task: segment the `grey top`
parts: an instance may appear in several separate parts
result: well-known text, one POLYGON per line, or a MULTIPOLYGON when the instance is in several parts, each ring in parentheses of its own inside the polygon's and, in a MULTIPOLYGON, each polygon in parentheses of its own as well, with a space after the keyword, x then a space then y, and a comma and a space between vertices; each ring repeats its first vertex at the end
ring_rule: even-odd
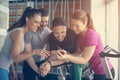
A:
MULTIPOLYGON (((51 30, 47 27, 46 26, 42 32, 40 31, 32 32, 32 31, 25 34, 25 44, 31 44, 32 48, 32 50, 35 49, 45 49, 45 45, 47 41, 48 36, 51 32, 51 30)), ((44 59, 44 58, 41 57, 37 55, 33 55, 33 57, 36 63, 37 62, 38 62, 44 59)))
MULTIPOLYGON (((21 30, 21 28, 17 28, 9 32, 8 33, 5 39, 5 41, 2 48, 0 52, 0 68, 1 68, 5 69, 9 71, 9 68, 12 63, 13 63, 12 55, 11 51, 12 53, 12 44, 13 44, 11 39, 10 36, 11 32, 15 31, 16 30, 21 30)), ((24 40, 22 41, 21 52, 24 50, 24 40)))

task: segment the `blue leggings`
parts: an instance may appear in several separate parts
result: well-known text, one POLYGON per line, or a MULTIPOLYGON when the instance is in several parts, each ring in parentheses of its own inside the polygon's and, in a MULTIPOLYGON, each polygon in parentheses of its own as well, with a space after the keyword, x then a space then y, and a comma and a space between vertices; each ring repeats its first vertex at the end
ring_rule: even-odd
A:
POLYGON ((8 71, 4 69, 0 68, 0 80, 9 80, 9 78, 8 71))

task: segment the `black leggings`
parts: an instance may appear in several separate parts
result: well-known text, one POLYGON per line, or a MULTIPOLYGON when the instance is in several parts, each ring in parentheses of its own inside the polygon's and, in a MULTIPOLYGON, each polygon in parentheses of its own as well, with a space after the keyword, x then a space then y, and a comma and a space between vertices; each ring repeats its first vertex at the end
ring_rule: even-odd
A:
MULTIPOLYGON (((24 61, 23 66, 23 79, 26 80, 36 80, 36 76, 38 76, 39 80, 58 80, 57 77, 57 75, 51 74, 49 74, 44 77, 40 76, 30 67, 26 61, 24 61)), ((37 64, 39 66, 43 61, 35 64, 37 64)))
MULTIPOLYGON (((92 80, 107 80, 105 74, 97 75, 99 74, 94 74, 94 79, 92 80)), ((115 72, 113 67, 111 70, 111 72, 114 79, 115 76, 115 72)))

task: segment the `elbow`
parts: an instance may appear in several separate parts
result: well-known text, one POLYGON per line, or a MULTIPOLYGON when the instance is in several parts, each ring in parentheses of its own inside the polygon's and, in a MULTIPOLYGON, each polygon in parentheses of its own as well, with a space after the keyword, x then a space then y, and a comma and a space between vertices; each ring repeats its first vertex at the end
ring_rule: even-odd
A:
POLYGON ((87 60, 83 58, 79 63, 80 64, 85 64, 89 62, 87 60))
POLYGON ((81 61, 79 61, 83 63, 81 64, 85 64, 88 63, 89 59, 83 56, 82 58, 81 56, 81 61))
POLYGON ((14 63, 15 62, 19 62, 19 61, 17 58, 13 58, 14 63))
POLYGON ((88 61, 83 61, 82 64, 86 64, 87 62, 88 61))
POLYGON ((19 58, 16 56, 14 56, 13 59, 14 62, 20 62, 19 58))

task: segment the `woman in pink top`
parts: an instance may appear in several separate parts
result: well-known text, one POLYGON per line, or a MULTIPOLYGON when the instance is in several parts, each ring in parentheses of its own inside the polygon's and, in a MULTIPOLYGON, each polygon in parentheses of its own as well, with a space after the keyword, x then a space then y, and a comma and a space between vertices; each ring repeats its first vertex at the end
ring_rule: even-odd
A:
MULTIPOLYGON (((59 50, 58 53, 59 54, 58 57, 60 59, 65 59, 67 61, 79 64, 84 64, 88 62, 89 62, 89 63, 95 74, 94 75, 94 80, 106 80, 105 71, 99 55, 103 50, 104 48, 103 44, 100 38, 100 36, 96 31, 94 28, 92 21, 92 20, 89 14, 82 10, 78 10, 72 15, 71 20, 71 29, 74 30, 75 33, 79 35, 78 40, 79 43, 78 44, 79 47, 78 48, 79 51, 75 52, 77 53, 71 54, 67 54, 67 51, 63 50, 59 50)), ((108 59, 109 67, 111 70, 113 78, 115 74, 114 75, 114 70, 111 64, 108 59)))

